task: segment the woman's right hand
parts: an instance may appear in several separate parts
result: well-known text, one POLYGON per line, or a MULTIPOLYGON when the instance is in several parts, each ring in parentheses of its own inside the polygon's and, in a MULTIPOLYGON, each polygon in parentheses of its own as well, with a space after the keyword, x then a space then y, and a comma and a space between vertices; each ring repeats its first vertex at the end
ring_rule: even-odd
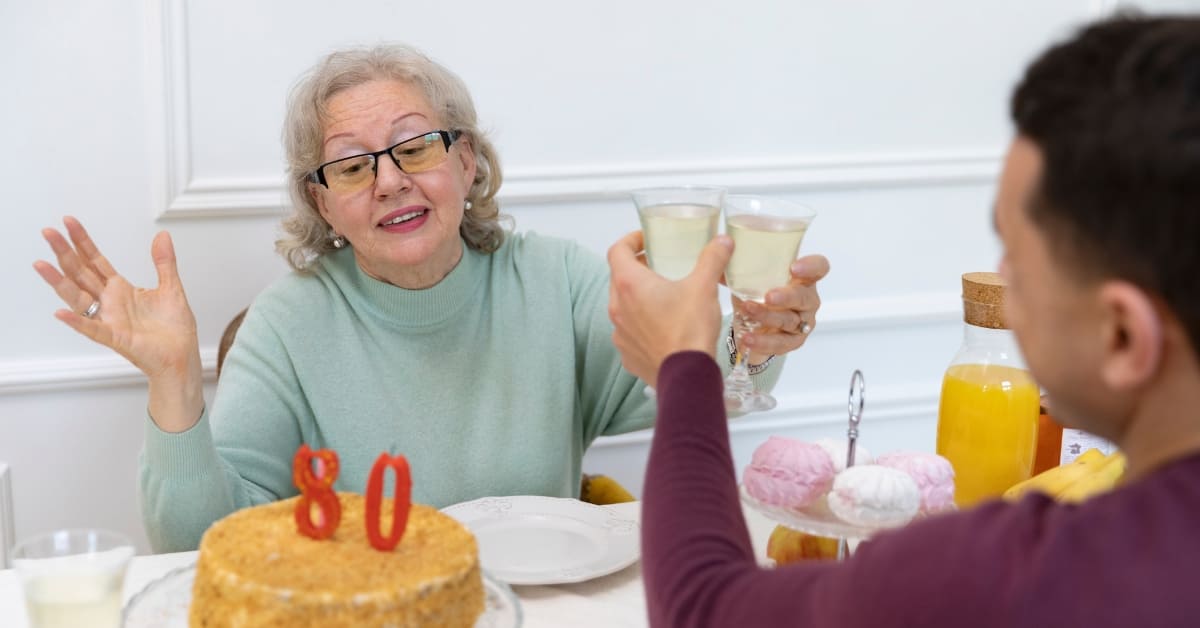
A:
POLYGON ((202 378, 196 323, 179 278, 172 241, 166 231, 158 233, 152 244, 151 252, 158 276, 159 286, 153 289, 135 287, 119 274, 100 252, 80 222, 67 216, 64 223, 70 242, 56 229, 44 229, 42 234, 57 257, 58 267, 41 260, 34 263, 35 270, 55 291, 68 307, 54 313, 57 318, 81 334, 125 357, 148 377, 150 388, 149 413, 162 430, 174 432, 182 431, 194 425, 203 409, 202 378), (99 308, 89 317, 84 315, 93 304, 99 302, 99 308))

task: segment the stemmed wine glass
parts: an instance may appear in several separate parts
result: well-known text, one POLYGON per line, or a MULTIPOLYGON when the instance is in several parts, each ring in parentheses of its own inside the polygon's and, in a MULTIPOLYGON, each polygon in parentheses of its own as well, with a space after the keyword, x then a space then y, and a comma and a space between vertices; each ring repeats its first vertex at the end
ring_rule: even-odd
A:
MULTIPOLYGON (((701 186, 674 186, 636 189, 631 193, 637 209, 643 233, 646 258, 650 268, 667 279, 678 280, 690 274, 703 248, 716 236, 725 192, 724 188, 701 186)), ((654 389, 647 385, 644 390, 647 396, 654 396, 654 389)))
MULTIPOLYGON (((767 291, 785 285, 790 281, 790 265, 797 257, 802 240, 817 212, 804 205, 781 199, 752 195, 728 195, 724 202, 726 233, 734 240, 735 248, 725 273, 726 283, 733 294, 742 300, 763 303, 767 291)), ((735 309, 733 325, 738 349, 733 369, 725 380, 725 399, 727 411, 743 413, 770 410, 776 406, 775 397, 757 390, 749 374, 742 339, 747 332, 753 332, 759 323, 746 320, 735 309)))
POLYGON ((678 280, 690 274, 702 250, 717 233, 720 213, 725 193, 723 188, 696 186, 645 188, 631 191, 637 208, 643 232, 647 259, 650 268, 667 279, 678 280))

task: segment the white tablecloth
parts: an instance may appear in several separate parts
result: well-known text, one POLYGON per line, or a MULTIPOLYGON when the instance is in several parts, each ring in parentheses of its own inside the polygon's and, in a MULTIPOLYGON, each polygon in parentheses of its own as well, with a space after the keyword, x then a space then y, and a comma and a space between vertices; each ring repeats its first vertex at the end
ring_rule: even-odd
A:
MULTIPOLYGON (((524 616, 523 628, 559 628, 563 626, 619 628, 626 627, 643 627, 647 625, 640 562, 613 574, 582 583, 550 586, 514 586, 513 590, 519 596, 524 616)), ((195 562, 196 552, 175 553, 134 557, 127 575, 124 592, 125 601, 169 570, 195 562)), ((19 581, 12 570, 0 571, 0 625, 9 628, 29 628, 19 581)), ((766 541, 774 524, 756 512, 746 511, 756 556, 764 558, 766 541)), ((624 518, 640 519, 640 502, 605 506, 624 518)))

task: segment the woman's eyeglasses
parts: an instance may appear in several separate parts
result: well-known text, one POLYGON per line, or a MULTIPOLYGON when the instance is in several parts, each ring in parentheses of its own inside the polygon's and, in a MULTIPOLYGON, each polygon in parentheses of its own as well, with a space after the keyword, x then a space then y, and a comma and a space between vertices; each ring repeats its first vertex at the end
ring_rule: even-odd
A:
POLYGON ((450 147, 462 134, 458 131, 435 130, 400 142, 384 150, 347 157, 324 163, 308 176, 309 181, 320 184, 335 192, 352 193, 374 184, 378 167, 378 158, 388 154, 399 169, 409 175, 429 170, 445 162, 450 147))

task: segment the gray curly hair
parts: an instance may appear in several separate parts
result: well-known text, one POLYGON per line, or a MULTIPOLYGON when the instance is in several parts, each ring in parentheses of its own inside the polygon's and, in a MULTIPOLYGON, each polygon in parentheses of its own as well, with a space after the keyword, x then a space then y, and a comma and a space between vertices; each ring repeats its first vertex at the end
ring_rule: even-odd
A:
POLYGON ((501 185, 502 177, 499 160, 494 147, 478 126, 476 111, 468 90, 460 78, 413 47, 401 44, 383 44, 369 47, 343 49, 329 54, 300 79, 289 94, 283 136, 288 168, 288 186, 294 212, 282 222, 284 234, 276 243, 276 249, 294 269, 304 272, 321 256, 335 249, 330 238, 331 227, 322 216, 309 190, 308 176, 321 164, 324 129, 329 99, 343 90, 378 79, 397 80, 419 88, 448 129, 458 131, 468 139, 474 150, 476 165, 475 177, 466 197, 472 208, 464 213, 459 232, 470 248, 486 253, 494 252, 503 243, 505 217, 500 214, 495 196, 501 185))

